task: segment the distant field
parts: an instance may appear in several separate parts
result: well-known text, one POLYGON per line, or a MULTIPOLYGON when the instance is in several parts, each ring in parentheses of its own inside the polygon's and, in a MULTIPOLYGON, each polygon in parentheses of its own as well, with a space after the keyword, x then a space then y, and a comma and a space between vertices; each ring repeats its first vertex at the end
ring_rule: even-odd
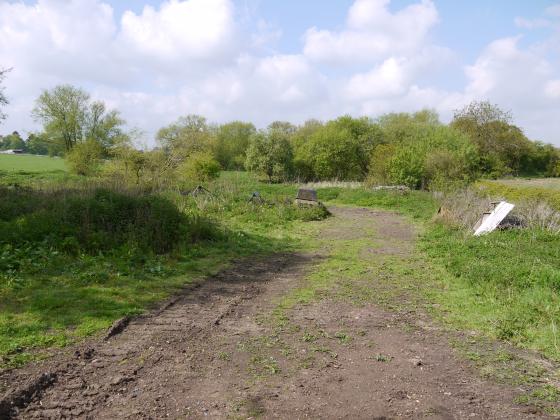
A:
POLYGON ((554 208, 560 211, 560 178, 537 178, 533 179, 508 179, 492 181, 488 180, 480 181, 476 185, 489 196, 495 199, 500 198, 505 198, 515 203, 522 201, 545 201, 554 208))
POLYGON ((46 156, 28 155, 8 155, 0 154, 0 171, 9 172, 42 172, 63 171, 67 170, 64 159, 60 158, 54 158, 46 156))
POLYGON ((560 178, 536 178, 534 179, 505 179, 494 181, 492 182, 503 184, 514 187, 532 187, 549 189, 554 190, 560 190, 560 178))

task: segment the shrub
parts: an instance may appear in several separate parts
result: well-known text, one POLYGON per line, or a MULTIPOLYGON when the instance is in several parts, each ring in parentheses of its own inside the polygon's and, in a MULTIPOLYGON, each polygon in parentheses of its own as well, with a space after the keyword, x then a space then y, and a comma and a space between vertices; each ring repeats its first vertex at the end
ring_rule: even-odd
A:
POLYGON ((197 152, 188 157, 177 169, 177 173, 180 180, 191 181, 207 181, 215 179, 219 176, 221 168, 218 162, 210 153, 204 152, 197 152))
POLYGON ((94 175, 98 170, 103 154, 103 148, 96 140, 87 140, 86 142, 75 145, 66 155, 66 160, 71 171, 76 174, 80 175, 89 176, 94 175))
POLYGON ((308 131, 311 135, 304 141, 298 138, 298 145, 296 159, 298 171, 302 174, 311 174, 306 177, 318 180, 363 180, 367 173, 371 153, 377 143, 381 143, 382 133, 378 126, 366 118, 356 119, 345 116, 329 122, 325 125, 319 125, 308 131))
POLYGON ((416 128, 414 135, 407 140, 395 145, 395 151, 387 165, 388 179, 395 184, 403 184, 412 188, 431 189, 446 189, 450 185, 467 183, 476 178, 476 170, 478 163, 478 155, 475 148, 466 136, 455 130, 445 126, 424 126, 416 128))
POLYGON ((391 181, 389 177, 389 164, 391 159, 395 153, 395 144, 380 144, 375 148, 370 160, 368 177, 367 182, 371 185, 385 185, 390 183, 391 181))
POLYGON ((289 179, 293 172, 293 156, 292 147, 289 141, 288 135, 284 131, 272 129, 267 132, 261 132, 252 136, 248 150, 245 165, 245 169, 267 176, 269 181, 275 180, 280 181, 289 179))
POLYGON ((207 238, 208 234, 204 220, 189 218, 185 215, 169 200, 157 195, 148 195, 130 191, 118 192, 105 189, 42 191, 4 189, 0 192, 8 199, 0 202, 0 242, 16 246, 28 243, 38 243, 45 244, 66 252, 81 250, 92 253, 126 247, 161 253, 169 252, 182 242, 207 238))

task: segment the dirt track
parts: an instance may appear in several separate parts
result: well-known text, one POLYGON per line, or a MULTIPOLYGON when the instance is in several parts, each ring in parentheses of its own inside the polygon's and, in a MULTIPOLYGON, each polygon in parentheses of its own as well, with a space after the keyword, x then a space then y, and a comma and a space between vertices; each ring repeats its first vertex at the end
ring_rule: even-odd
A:
MULTIPOLYGON (((539 417, 526 407, 513 404, 517 390, 483 381, 466 362, 458 358, 450 347, 444 333, 424 319, 409 319, 413 314, 392 313, 375 304, 355 305, 326 296, 312 304, 295 306, 285 318, 271 322, 278 299, 301 284, 309 272, 328 257, 328 248, 313 254, 283 254, 256 261, 243 261, 180 296, 160 310, 134 320, 120 333, 107 340, 97 339, 68 350, 41 364, 1 374, 0 381, 9 386, 8 395, 14 396, 43 373, 47 374, 29 402, 23 393, 20 400, 12 398, 20 407, 0 407, 0 413, 21 418, 157 419, 162 418, 352 418, 501 418, 506 419, 539 417), (402 328, 416 321, 416 329, 402 328)), ((358 250, 365 258, 382 258, 386 255, 405 255, 411 251, 415 236, 414 230, 405 220, 394 214, 363 209, 334 209, 335 219, 326 223, 321 235, 333 241, 371 236, 375 247, 358 250)))

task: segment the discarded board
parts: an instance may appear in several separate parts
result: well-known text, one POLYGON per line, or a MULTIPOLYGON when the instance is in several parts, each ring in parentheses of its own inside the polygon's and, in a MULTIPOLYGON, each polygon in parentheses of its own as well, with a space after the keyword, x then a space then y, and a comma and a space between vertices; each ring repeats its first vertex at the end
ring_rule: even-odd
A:
POLYGON ((480 236, 494 231, 507 216, 515 206, 513 204, 503 201, 499 202, 493 202, 494 209, 489 212, 485 212, 477 223, 474 228, 474 236, 480 236))
POLYGON ((320 204, 317 198, 317 193, 315 190, 309 189, 299 189, 297 194, 296 201, 295 199, 296 204, 311 205, 318 205, 320 204))

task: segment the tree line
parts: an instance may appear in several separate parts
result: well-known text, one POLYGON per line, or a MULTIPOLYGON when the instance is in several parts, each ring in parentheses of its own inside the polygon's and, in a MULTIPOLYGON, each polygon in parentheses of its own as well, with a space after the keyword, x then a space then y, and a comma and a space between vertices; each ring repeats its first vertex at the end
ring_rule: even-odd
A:
POLYGON ((200 115, 188 115, 160 129, 156 135, 157 147, 149 151, 141 151, 134 147, 135 132, 125 130, 125 122, 117 110, 109 110, 103 102, 91 100, 87 92, 69 85, 62 85, 43 92, 36 101, 32 116, 43 125, 42 132, 30 135, 25 142, 15 133, 0 140, 0 147, 32 150, 65 156, 74 172, 82 175, 107 174, 135 182, 159 186, 171 180, 203 180, 217 176, 220 170, 247 170, 257 173, 271 182, 338 180, 366 181, 373 184, 400 184, 419 189, 439 189, 468 183, 479 178, 494 178, 506 176, 560 176, 560 150, 551 145, 529 140, 520 128, 514 124, 511 114, 486 101, 474 102, 457 111, 449 124, 443 124, 434 110, 426 109, 413 113, 389 113, 376 118, 343 116, 329 121, 309 120, 299 126, 285 121, 275 121, 264 129, 257 129, 251 122, 235 121, 224 124, 212 124, 200 115))

